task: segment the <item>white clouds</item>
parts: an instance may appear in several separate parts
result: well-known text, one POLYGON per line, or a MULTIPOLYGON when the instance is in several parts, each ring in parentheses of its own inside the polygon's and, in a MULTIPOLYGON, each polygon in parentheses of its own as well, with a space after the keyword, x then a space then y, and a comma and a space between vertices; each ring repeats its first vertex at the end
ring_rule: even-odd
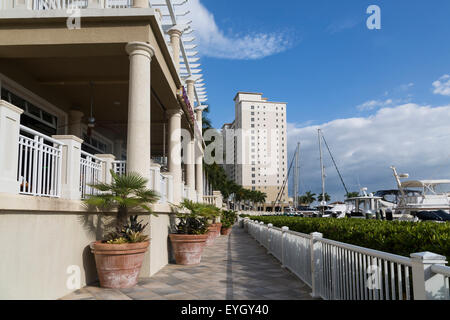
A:
MULTIPOLYGON (((370 192, 385 188, 395 188, 395 183, 389 168, 393 164, 402 172, 408 172, 412 178, 450 178, 450 127, 448 123, 450 119, 450 106, 437 107, 423 106, 415 104, 406 104, 390 108, 382 108, 372 116, 359 118, 339 119, 320 125, 350 191, 359 191, 359 186, 368 187, 370 192)), ((317 132, 318 126, 311 126, 299 128, 290 123, 288 130, 289 152, 291 158, 297 141, 301 141, 301 193, 310 190, 317 193, 320 189, 320 171, 317 132)), ((326 183, 328 192, 336 199, 343 199, 344 191, 329 156, 324 148, 327 178, 326 183)))
POLYGON ((188 4, 191 14, 193 26, 201 54, 207 56, 220 58, 249 60, 250 59, 260 59, 287 50, 292 44, 288 37, 283 33, 255 33, 241 34, 233 33, 225 34, 223 30, 220 30, 215 21, 214 15, 205 8, 199 0, 190 0, 188 4))
POLYGON ((378 100, 373 100, 367 101, 364 103, 355 107, 360 111, 367 111, 372 110, 376 108, 388 106, 393 104, 393 101, 390 99, 388 99, 384 101, 378 100))
POLYGON ((447 96, 450 96, 450 75, 446 74, 447 75, 444 75, 438 80, 434 82, 433 83, 434 90, 433 93, 436 94, 447 96))

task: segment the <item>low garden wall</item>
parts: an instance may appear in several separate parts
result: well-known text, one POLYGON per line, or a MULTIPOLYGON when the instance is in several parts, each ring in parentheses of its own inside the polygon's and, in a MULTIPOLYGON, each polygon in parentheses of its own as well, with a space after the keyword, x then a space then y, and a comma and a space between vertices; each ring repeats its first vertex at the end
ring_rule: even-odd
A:
MULTIPOLYGON (((90 243, 100 238, 103 231, 104 218, 99 225, 99 216, 95 213, 88 213, 81 207, 79 201, 48 199, 17 195, 14 199, 8 198, 9 202, 2 202, 7 198, 0 196, 0 269, 0 299, 58 299, 76 290, 77 278, 81 287, 97 281, 97 275, 94 258, 89 247, 90 243), (7 206, 23 208, 18 210, 10 210, 7 206)), ((146 229, 151 241, 149 250, 146 254, 140 275, 142 277, 149 277, 157 272, 168 263, 168 232, 170 217, 167 210, 160 206, 155 210, 159 217, 143 215, 138 219, 150 224, 146 229)))

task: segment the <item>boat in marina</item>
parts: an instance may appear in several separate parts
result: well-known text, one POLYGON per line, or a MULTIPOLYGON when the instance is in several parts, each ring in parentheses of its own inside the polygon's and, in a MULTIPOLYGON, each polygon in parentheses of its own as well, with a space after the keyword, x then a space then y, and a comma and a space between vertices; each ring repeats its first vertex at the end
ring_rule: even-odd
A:
POLYGON ((410 178, 408 174, 398 174, 396 168, 392 166, 393 174, 397 184, 399 193, 398 200, 393 212, 394 216, 403 219, 416 219, 425 220, 450 221, 450 179, 430 180, 402 180, 410 178))

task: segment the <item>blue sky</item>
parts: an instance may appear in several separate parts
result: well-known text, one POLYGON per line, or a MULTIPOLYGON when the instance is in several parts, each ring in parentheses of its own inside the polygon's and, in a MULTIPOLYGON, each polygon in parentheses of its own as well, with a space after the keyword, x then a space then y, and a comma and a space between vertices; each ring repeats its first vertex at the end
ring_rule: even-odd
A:
MULTIPOLYGON (((269 100, 288 102, 288 121, 292 128, 302 129, 326 126, 335 120, 356 118, 367 119, 374 117, 384 108, 391 108, 399 112, 411 112, 399 107, 408 103, 418 107, 427 106, 434 108, 450 105, 450 93, 445 89, 450 71, 450 0, 415 0, 375 1, 347 0, 343 1, 327 0, 305 0, 277 2, 260 0, 230 1, 200 0, 200 4, 208 11, 208 15, 215 23, 214 28, 208 28, 209 22, 198 26, 197 31, 200 36, 200 49, 211 112, 210 117, 217 128, 234 119, 234 107, 233 98, 237 91, 251 91, 262 92, 269 100), (366 8, 374 3, 381 8, 382 30, 368 30, 366 26, 366 8), (220 42, 210 41, 219 35, 220 42)), ((419 176, 428 177, 437 164, 433 162, 429 167, 419 166, 404 162, 394 164, 413 170, 419 176)), ((386 178, 374 184, 373 188, 388 186, 393 181, 387 173, 386 178)), ((291 145, 309 135, 303 133, 296 136, 290 135, 291 145)), ((442 156, 442 151, 429 156, 445 158, 446 162, 439 164, 448 169, 449 158, 442 156)), ((419 129, 429 136, 431 128, 439 125, 430 124, 419 129)), ((340 193, 338 185, 329 182, 336 190, 336 194, 340 193)), ((336 141, 335 148, 347 148, 336 141)), ((312 165, 317 160, 313 157, 308 160, 312 165)), ((315 181, 309 181, 311 188, 315 188, 315 181)), ((342 156, 337 149, 337 161, 342 156)), ((357 135, 362 132, 356 129, 353 134, 357 135)), ((332 133, 339 138, 340 132, 332 133)), ((436 175, 447 173, 440 171, 436 175)), ((334 141, 329 141, 332 148, 334 141)))
MULTIPOLYGON (((269 99, 288 102, 290 122, 303 123, 313 121, 319 123, 337 118, 355 116, 355 107, 368 100, 384 98, 385 91, 391 92, 401 86, 412 82, 416 85, 412 93, 419 102, 438 103, 447 100, 432 94, 430 84, 450 68, 450 2, 446 0, 420 1, 416 0, 374 1, 349 0, 341 1, 329 0, 285 1, 283 6, 275 6, 273 1, 255 0, 238 1, 234 0, 225 1, 203 0, 202 4, 212 13, 219 28, 231 36, 258 33, 279 33, 287 37, 290 43, 284 52, 254 60, 232 60, 210 57, 202 57, 210 104, 214 111, 211 115, 214 125, 220 127, 225 120, 230 122, 234 118, 233 97, 238 90, 263 92, 269 99), (382 15, 382 29, 373 31, 366 29, 366 8, 371 4, 379 4, 382 15)), ((392 92, 397 95, 402 93, 392 92)))

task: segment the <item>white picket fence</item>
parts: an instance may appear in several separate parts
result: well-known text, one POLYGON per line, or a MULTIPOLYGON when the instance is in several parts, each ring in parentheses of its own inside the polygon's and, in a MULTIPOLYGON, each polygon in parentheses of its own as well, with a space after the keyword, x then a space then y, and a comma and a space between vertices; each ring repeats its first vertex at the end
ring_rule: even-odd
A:
POLYGON ((448 300, 450 293, 450 267, 446 266, 445 257, 428 252, 411 254, 410 258, 326 239, 319 233, 304 234, 291 231, 286 227, 278 228, 245 218, 240 224, 285 267, 312 288, 312 295, 323 299, 332 300, 434 300, 443 299, 448 300))
POLYGON ((18 175, 18 179, 20 186, 19 193, 28 195, 51 197, 59 197, 61 193, 61 175, 62 143, 27 127, 21 125, 19 139, 18 175))

